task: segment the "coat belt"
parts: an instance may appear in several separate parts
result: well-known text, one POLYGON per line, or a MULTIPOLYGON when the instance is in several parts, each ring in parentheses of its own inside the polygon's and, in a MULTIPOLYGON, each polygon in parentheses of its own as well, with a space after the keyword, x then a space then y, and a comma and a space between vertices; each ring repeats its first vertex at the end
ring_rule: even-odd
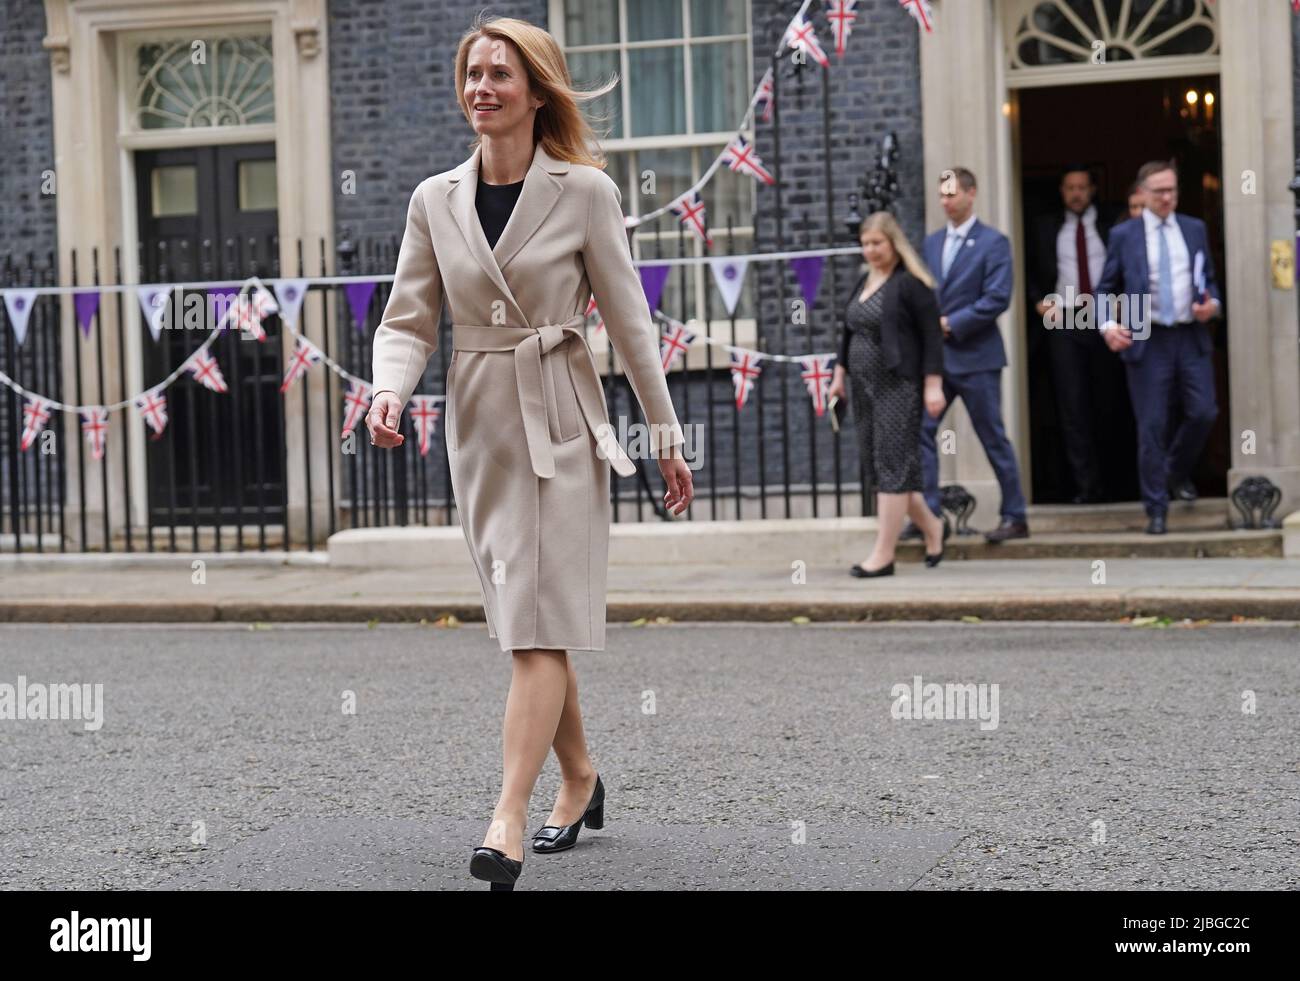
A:
POLYGON ((603 456, 620 476, 633 476, 635 465, 619 443, 610 426, 601 381, 583 331, 585 317, 578 315, 560 324, 548 324, 535 327, 453 324, 452 349, 483 352, 513 352, 518 397, 532 469, 538 477, 549 478, 555 475, 554 457, 548 428, 541 359, 559 346, 564 345, 567 366, 580 408, 603 456))

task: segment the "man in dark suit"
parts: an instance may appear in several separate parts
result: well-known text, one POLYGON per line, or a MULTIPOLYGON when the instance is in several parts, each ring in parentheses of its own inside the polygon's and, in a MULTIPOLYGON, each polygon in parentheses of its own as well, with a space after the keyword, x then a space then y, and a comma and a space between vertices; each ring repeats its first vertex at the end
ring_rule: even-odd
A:
POLYGON ((1142 215, 1117 225, 1111 233, 1105 266, 1097 290, 1104 311, 1099 316, 1106 345, 1124 361, 1138 430, 1138 469, 1149 534, 1165 534, 1169 494, 1191 502, 1197 495, 1189 477, 1218 413, 1208 320, 1221 314, 1222 306, 1204 222, 1177 212, 1177 174, 1173 162, 1157 161, 1144 165, 1137 175, 1146 198, 1142 215), (1183 417, 1172 439, 1166 438, 1171 400, 1181 405, 1183 417))
MULTIPOLYGON (((1002 422, 1000 377, 1007 360, 996 318, 1009 307, 1013 278, 1010 243, 1004 235, 978 221, 973 214, 976 186, 975 175, 961 167, 944 172, 940 179, 941 203, 949 219, 946 227, 929 235, 923 244, 924 258, 939 282, 937 293, 944 337, 944 395, 949 405, 960 396, 1001 487, 1000 525, 985 536, 990 543, 1028 537, 1026 503, 1020 483, 1016 459, 1002 422)), ((926 500, 934 514, 940 514, 936 436, 940 420, 923 415, 921 445, 926 500)))
POLYGON ((1071 164, 1064 169, 1059 186, 1063 207, 1036 220, 1027 265, 1027 292, 1039 319, 1031 322, 1031 330, 1042 329, 1057 403, 1060 431, 1075 490, 1072 504, 1096 503, 1104 499, 1098 449, 1096 401, 1105 390, 1109 356, 1091 321, 1093 284, 1099 280, 1105 261, 1107 240, 1116 215, 1112 208, 1094 203, 1096 186, 1086 166, 1071 164))

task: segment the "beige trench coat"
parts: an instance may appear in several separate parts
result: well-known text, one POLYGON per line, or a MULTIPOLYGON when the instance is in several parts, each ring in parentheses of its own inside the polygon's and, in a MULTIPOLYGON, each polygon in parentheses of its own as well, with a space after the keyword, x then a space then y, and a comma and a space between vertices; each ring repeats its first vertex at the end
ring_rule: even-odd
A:
POLYGON ((489 248, 474 206, 482 147, 459 167, 423 180, 411 197, 393 288, 373 340, 373 393, 390 389, 406 406, 438 341, 437 330, 444 296, 451 312, 453 348, 447 374, 444 430, 453 488, 465 537, 479 577, 489 634, 504 651, 528 648, 604 650, 611 467, 626 477, 636 470, 610 429, 603 390, 584 332, 584 312, 592 295, 650 428, 643 441, 653 449, 684 443, 662 370, 657 331, 629 251, 619 188, 602 169, 553 159, 538 143, 518 201, 495 248, 489 248))

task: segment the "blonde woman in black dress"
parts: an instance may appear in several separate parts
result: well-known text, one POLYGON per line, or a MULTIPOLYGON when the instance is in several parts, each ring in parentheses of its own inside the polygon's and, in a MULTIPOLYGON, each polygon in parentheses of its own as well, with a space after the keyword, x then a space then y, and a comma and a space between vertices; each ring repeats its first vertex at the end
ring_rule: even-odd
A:
POLYGON ((846 378, 852 377, 852 403, 863 465, 877 492, 878 530, 871 555, 849 568, 852 575, 866 578, 893 575, 895 551, 905 516, 910 516, 924 534, 927 568, 937 565, 943 556, 943 545, 951 531, 947 521, 936 518, 924 501, 919 441, 922 408, 938 419, 946 405, 942 389, 943 339, 933 278, 889 212, 875 212, 863 223, 859 237, 869 270, 855 284, 845 318, 839 357, 828 394, 844 398, 846 378))

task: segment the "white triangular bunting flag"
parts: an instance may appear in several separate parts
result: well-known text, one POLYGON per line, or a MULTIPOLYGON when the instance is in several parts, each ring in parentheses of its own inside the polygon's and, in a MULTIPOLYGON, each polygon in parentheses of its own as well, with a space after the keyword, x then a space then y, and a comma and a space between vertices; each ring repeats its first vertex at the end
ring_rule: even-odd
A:
POLYGON ((282 320, 291 325, 296 325, 302 303, 307 291, 308 279, 301 278, 278 280, 274 285, 275 296, 278 301, 282 320))
POLYGON ((168 300, 168 291, 166 287, 154 285, 145 285, 137 287, 137 293, 144 318, 154 340, 158 342, 164 320, 167 314, 168 300))
POLYGON ((15 335, 17 345, 21 347, 25 339, 29 318, 38 292, 33 289, 11 289, 4 291, 4 300, 9 319, 15 335))
POLYGON ((191 372, 196 380, 205 387, 215 392, 225 393, 228 389, 216 360, 208 348, 199 348, 191 356, 184 365, 185 370, 191 372))
POLYGON ((709 260, 716 285, 723 298, 728 314, 734 314, 742 289, 749 260, 724 257, 716 257, 709 260))

